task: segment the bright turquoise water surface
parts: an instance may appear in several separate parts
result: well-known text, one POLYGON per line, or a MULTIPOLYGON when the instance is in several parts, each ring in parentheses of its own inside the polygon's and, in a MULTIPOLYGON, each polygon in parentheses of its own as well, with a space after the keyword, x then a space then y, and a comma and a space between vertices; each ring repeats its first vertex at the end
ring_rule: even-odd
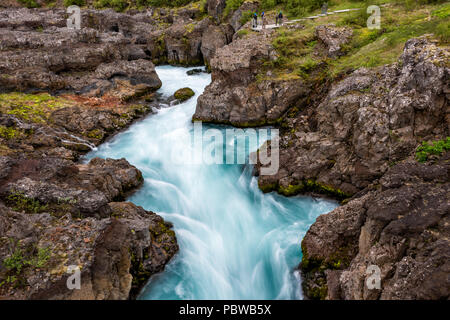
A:
MULTIPOLYGON (((196 100, 211 80, 210 74, 187 76, 184 68, 164 66, 156 68, 163 85, 159 92, 170 97, 178 88, 191 87, 197 95, 185 103, 164 109, 135 124, 89 154, 89 159, 95 156, 126 159, 141 170, 145 179, 143 187, 128 200, 158 213, 165 219, 173 223, 181 250, 166 267, 164 272, 153 277, 140 295, 139 299, 302 299, 301 286, 295 269, 301 260, 300 242, 306 231, 319 215, 330 211, 337 206, 335 202, 307 197, 295 197, 287 198, 274 193, 264 194, 258 189, 256 177, 252 177, 250 168, 239 165, 219 165, 191 164, 173 160, 179 155, 178 160, 188 151, 199 153, 192 144, 193 126, 191 118, 195 110, 196 100)), ((204 139, 204 145, 216 143, 213 139, 204 139)), ((247 146, 247 152, 256 150, 258 145, 247 146)), ((223 131, 226 127, 213 127, 223 131)))

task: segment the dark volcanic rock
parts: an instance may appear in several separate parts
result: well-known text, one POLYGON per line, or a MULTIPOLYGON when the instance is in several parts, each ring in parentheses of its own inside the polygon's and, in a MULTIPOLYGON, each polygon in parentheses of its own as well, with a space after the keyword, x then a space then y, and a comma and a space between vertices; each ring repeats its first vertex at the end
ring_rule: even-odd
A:
POLYGON ((210 25, 205 31, 202 36, 201 50, 205 64, 209 65, 211 60, 218 49, 223 47, 231 42, 234 32, 232 28, 229 24, 223 24, 219 26, 210 25))
POLYGON ((8 299, 109 299, 128 299, 130 295, 134 296, 151 275, 160 271, 178 249, 174 233, 166 223, 155 213, 146 211, 130 203, 109 203, 112 213, 112 217, 101 219, 90 218, 74 219, 69 215, 57 218, 46 213, 38 214, 28 214, 16 212, 0 204, 0 262, 15 252, 21 252, 23 259, 35 259, 41 251, 41 265, 37 268, 26 264, 18 271, 0 263, 0 279, 4 280, 10 275, 16 278, 11 284, 7 283, 0 288, 0 297, 8 299), (78 266, 81 272, 81 290, 69 290, 65 284, 71 273, 67 272, 69 266, 78 266), (44 260, 42 252, 46 252, 44 260))
POLYGON ((193 120, 198 120, 210 122, 231 124, 235 126, 243 126, 262 125, 277 122, 286 110, 294 104, 301 104, 311 91, 310 85, 301 80, 268 80, 256 81, 256 77, 260 71, 263 62, 276 59, 277 54, 266 37, 271 35, 269 30, 268 33, 254 34, 244 39, 236 39, 230 44, 219 49, 211 60, 212 77, 213 81, 199 98, 193 120))
MULTIPOLYGON (((4 201, 12 206, 20 206, 19 202, 28 201, 37 201, 46 207, 41 209, 59 216, 69 212, 75 216, 90 216, 94 215, 101 216, 109 215, 111 211, 107 204, 112 201, 124 199, 125 194, 141 185, 143 181, 141 172, 130 164, 124 159, 119 160, 94 158, 87 164, 74 164, 69 161, 56 158, 48 158, 44 160, 30 159, 16 160, 10 168, 10 174, 4 178, 0 192, 4 201)), ((30 211, 34 209, 24 206, 24 211, 30 211)))
POLYGON ((391 168, 380 180, 380 184, 369 188, 366 195, 352 200, 347 204, 325 215, 320 216, 307 233, 302 242, 303 256, 301 267, 304 277, 303 286, 305 294, 310 298, 347 299, 448 299, 450 294, 450 284, 448 276, 450 269, 449 217, 450 207, 450 193, 448 153, 440 164, 427 165, 409 162, 399 164, 391 168), (381 272, 381 289, 370 289, 365 283, 371 274, 366 271, 371 264, 377 266, 381 272))
POLYGON ((442 139, 449 136, 450 121, 448 117, 449 107, 447 89, 449 85, 448 51, 439 47, 425 38, 409 40, 406 44, 399 63, 370 70, 363 68, 356 71, 333 85, 321 102, 304 109, 295 117, 287 119, 283 125, 286 129, 280 140, 280 170, 275 176, 260 176, 259 184, 262 189, 268 191, 275 189, 282 190, 295 185, 299 193, 313 184, 319 189, 340 196, 352 195, 368 186, 374 180, 381 177, 391 165, 410 156, 421 141, 432 139, 442 139))

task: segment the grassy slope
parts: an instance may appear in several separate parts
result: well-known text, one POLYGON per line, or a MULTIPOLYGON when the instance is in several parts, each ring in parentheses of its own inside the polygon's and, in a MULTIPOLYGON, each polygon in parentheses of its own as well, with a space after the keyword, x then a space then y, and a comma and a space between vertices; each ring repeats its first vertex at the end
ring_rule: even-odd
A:
MULTIPOLYGON (((301 78, 307 78, 314 72, 315 76, 334 78, 343 73, 362 67, 374 67, 395 62, 401 54, 404 44, 408 39, 426 34, 432 34, 438 39, 441 46, 448 46, 450 39, 450 3, 439 4, 419 5, 412 7, 404 3, 395 3, 381 8, 381 29, 369 30, 366 25, 368 15, 363 10, 354 12, 335 14, 313 20, 300 21, 300 24, 304 25, 304 29, 289 29, 285 27, 278 29, 273 44, 280 56, 276 61, 267 62, 266 67, 261 73, 260 78, 266 78, 267 71, 272 70, 272 78, 283 80, 301 78), (316 26, 333 23, 341 27, 349 27, 353 29, 354 34, 350 43, 343 48, 345 55, 336 59, 331 59, 314 54, 317 43, 314 34, 316 26)), ((330 10, 364 6, 363 2, 358 3, 342 1, 330 6, 330 10)), ((243 36, 251 31, 241 32, 243 36)), ((268 11, 269 16, 274 12, 268 11)), ((387 1, 382 0, 380 4, 387 1)))

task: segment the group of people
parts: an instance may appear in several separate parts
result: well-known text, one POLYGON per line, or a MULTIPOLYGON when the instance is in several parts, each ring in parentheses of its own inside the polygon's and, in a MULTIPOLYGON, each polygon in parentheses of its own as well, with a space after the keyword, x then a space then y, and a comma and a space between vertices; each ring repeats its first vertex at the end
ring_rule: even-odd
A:
MULTIPOLYGON (((277 27, 279 25, 281 26, 283 23, 283 15, 281 11, 279 11, 279 12, 276 16, 276 23, 277 27)), ((255 28, 257 28, 258 24, 258 15, 255 11, 255 13, 253 13, 252 27, 255 28)), ((262 29, 265 29, 266 23, 265 13, 264 10, 261 14, 261 21, 262 29)))

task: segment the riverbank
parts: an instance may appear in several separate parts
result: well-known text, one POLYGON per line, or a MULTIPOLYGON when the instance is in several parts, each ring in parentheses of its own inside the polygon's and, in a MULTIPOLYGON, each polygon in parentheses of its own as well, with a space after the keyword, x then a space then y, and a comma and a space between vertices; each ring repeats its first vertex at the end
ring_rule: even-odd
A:
MULTIPOLYGON (((91 285, 82 297, 104 299, 125 299, 164 266, 177 249, 171 227, 155 215, 120 201, 142 184, 142 172, 125 160, 93 160, 88 164, 76 163, 78 157, 148 112, 147 103, 156 98, 153 93, 162 85, 155 72, 153 63, 184 65, 206 64, 212 73, 212 82, 199 99, 192 119, 244 127, 271 125, 280 127, 280 170, 276 176, 261 176, 256 166, 259 188, 268 193, 263 201, 296 201, 270 192, 275 191, 287 196, 315 192, 343 200, 343 206, 326 215, 309 217, 311 226, 302 243, 303 288, 307 297, 321 299, 445 299, 449 297, 448 270, 448 177, 449 97, 448 4, 433 3, 406 9, 407 4, 397 3, 382 9, 383 20, 381 29, 367 30, 365 14, 334 15, 265 32, 252 32, 245 18, 248 11, 257 9, 257 3, 246 1, 226 15, 225 1, 207 1, 208 10, 192 7, 168 9, 155 8, 117 13, 110 10, 84 10, 83 20, 89 23, 82 31, 66 30, 64 9, 38 10, 1 9, 0 85, 2 89, 0 135, 2 220, 2 278, 0 290, 5 296, 15 298, 78 298, 61 293, 67 260, 85 266, 83 275, 91 285), (380 268, 381 289, 370 290, 365 284, 369 264, 380 268), (48 243, 64 245, 54 258, 48 251, 48 243), (72 242, 84 248, 80 253, 71 247, 69 258, 63 253, 72 242), (128 248, 118 255, 117 238, 128 248), (112 277, 101 276, 114 265, 112 277), (30 94, 11 92, 32 90, 30 94), (65 94, 55 97, 47 93, 65 94)), ((280 231, 292 229, 294 240, 304 234, 293 228, 298 221, 289 220, 280 231)), ((242 272, 265 292, 264 281, 242 272)), ((245 230, 259 225, 253 221, 238 228, 245 230)), ((259 245, 244 236, 249 245, 252 250, 259 245)), ((225 185, 234 190, 241 179, 225 185)), ((237 264, 233 274, 246 269, 237 264)), ((266 254, 272 257, 280 252, 275 250, 266 254)), ((302 254, 295 252, 296 265, 302 254)), ((212 253, 213 261, 221 259, 212 253)))
POLYGON ((319 299, 446 299, 448 295, 448 244, 448 176, 449 103, 448 99, 449 61, 448 33, 441 32, 448 14, 448 4, 419 6, 405 15, 403 4, 395 4, 382 9, 383 23, 379 30, 367 30, 364 14, 357 13, 346 16, 330 16, 273 30, 258 32, 242 29, 232 43, 218 50, 211 62, 213 82, 201 96, 193 119, 217 123, 226 123, 243 127, 271 124, 280 126, 280 169, 275 176, 258 176, 259 187, 266 192, 275 191, 288 196, 315 191, 343 200, 343 206, 319 218, 310 228, 302 242, 303 259, 300 265, 304 280, 302 284, 307 298, 319 299), (371 264, 379 267, 381 287, 372 291, 365 283, 369 276, 366 271, 371 264), (445 200, 428 202, 438 193, 445 200), (440 172, 440 177, 434 176, 435 169, 440 172))

